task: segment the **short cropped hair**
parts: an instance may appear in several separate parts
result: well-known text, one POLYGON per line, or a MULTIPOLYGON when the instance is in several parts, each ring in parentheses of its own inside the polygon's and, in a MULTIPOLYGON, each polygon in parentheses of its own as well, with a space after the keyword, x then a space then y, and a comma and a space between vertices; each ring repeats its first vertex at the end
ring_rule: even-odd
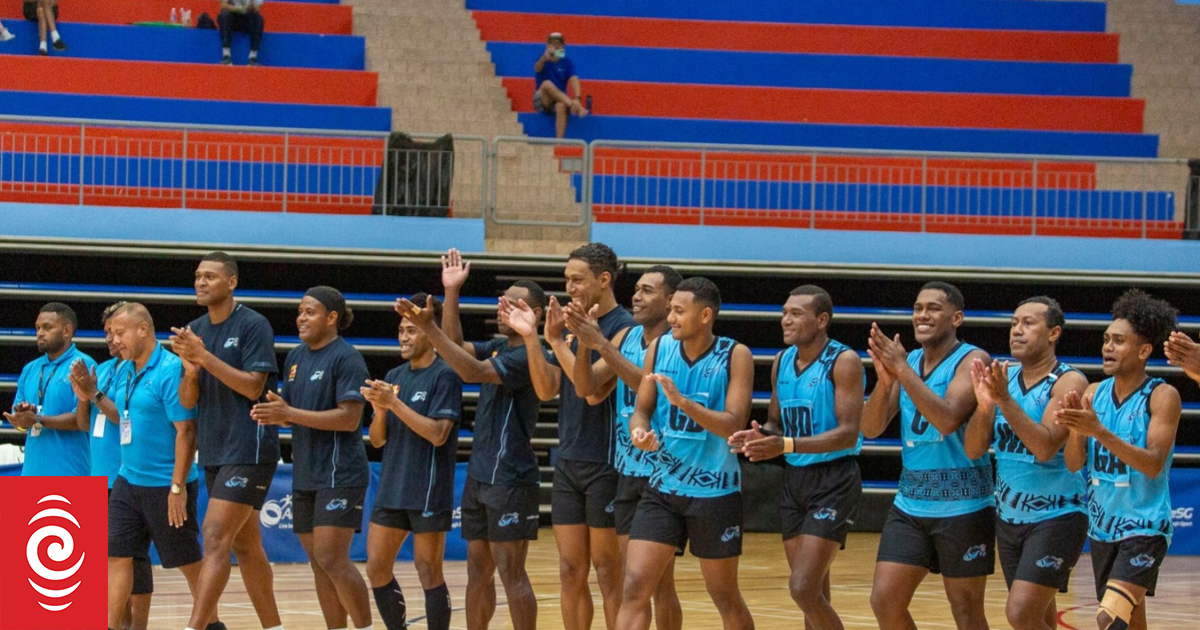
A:
POLYGON ((548 300, 544 290, 539 284, 533 281, 523 279, 515 281, 512 286, 527 289, 528 295, 526 302, 532 309, 543 309, 548 305, 548 300))
MULTIPOLYGON (((434 321, 435 325, 440 325, 443 309, 441 300, 433 296, 432 301, 432 306, 434 314, 434 321)), ((425 308, 427 302, 430 295, 424 292, 418 292, 410 297, 408 300, 418 307, 425 308)))
POLYGON ((215 251, 204 256, 201 260, 201 262, 211 261, 221 263, 228 276, 238 276, 238 266, 236 260, 230 255, 222 251, 215 251))
POLYGON ((51 302, 46 304, 39 310, 39 314, 44 313, 53 313, 70 324, 73 330, 78 330, 78 320, 75 312, 70 307, 63 303, 59 302, 51 302))
POLYGON ((1059 303, 1054 299, 1048 296, 1041 295, 1028 298, 1018 304, 1018 308, 1026 304, 1034 303, 1046 306, 1045 318, 1048 328, 1065 327, 1065 316, 1059 303))
POLYGON ((809 284, 794 288, 789 294, 789 296, 812 296, 816 315, 818 316, 824 313, 832 317, 833 313, 833 306, 832 299, 828 292, 819 286, 809 284))
POLYGON ((691 277, 681 282, 676 289, 677 292, 688 292, 693 294, 693 299, 698 302, 713 309, 714 315, 718 314, 722 303, 721 295, 717 286, 709 279, 702 277, 691 277))
POLYGON ((605 272, 609 272, 614 282, 620 270, 620 264, 615 253, 608 245, 598 242, 590 242, 573 250, 568 256, 568 260, 581 260, 588 264, 590 271, 597 277, 605 272))
POLYGON ((961 291, 955 286, 949 283, 938 281, 933 281, 925 283, 921 288, 921 291, 930 290, 937 290, 944 293, 949 303, 953 305, 958 310, 964 310, 965 306, 965 302, 961 291))
POLYGON ((645 270, 643 274, 657 273, 663 276, 664 285, 667 289, 667 293, 672 294, 676 291, 679 285, 683 280, 682 276, 673 268, 667 265, 654 265, 645 270))

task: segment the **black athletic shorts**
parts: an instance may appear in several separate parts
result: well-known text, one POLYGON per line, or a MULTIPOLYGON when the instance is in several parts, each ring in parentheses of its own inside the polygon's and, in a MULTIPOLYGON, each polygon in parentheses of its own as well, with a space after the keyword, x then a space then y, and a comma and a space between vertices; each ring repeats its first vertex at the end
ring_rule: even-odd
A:
POLYGON ((847 535, 856 518, 862 494, 862 482, 857 457, 849 456, 827 462, 802 467, 788 466, 784 468, 780 508, 783 539, 787 540, 800 535, 810 535, 838 542, 844 550, 847 535))
POLYGON ((996 525, 997 547, 1001 566, 1007 586, 1011 589, 1013 582, 1018 580, 1058 589, 1062 593, 1067 593, 1070 574, 1080 556, 1087 535, 1088 517, 1081 511, 1035 523, 1015 524, 999 520, 996 525))
POLYGON ((629 536, 638 505, 648 486, 649 478, 624 475, 619 475, 617 486, 616 496, 613 501, 613 514, 617 536, 629 536))
POLYGON ((611 464, 566 459, 559 456, 556 462, 553 478, 552 499, 552 525, 575 525, 584 524, 593 528, 611 528, 615 526, 614 513, 614 501, 617 492, 618 474, 611 464))
POLYGON ((204 467, 206 487, 210 498, 251 506, 255 510, 261 510, 266 498, 277 467, 276 463, 264 464, 209 466, 204 467))
POLYGON ((877 562, 891 562, 928 568, 933 573, 952 578, 978 577, 994 573, 995 510, 991 507, 963 515, 939 518, 911 516, 893 506, 884 525, 877 555, 877 562))
POLYGON ((410 510, 387 508, 375 505, 370 516, 370 523, 380 526, 402 530, 417 534, 443 532, 449 532, 452 528, 452 519, 453 515, 452 511, 438 512, 427 512, 420 510, 410 510))
POLYGON ((360 532, 362 528, 364 502, 367 487, 347 487, 345 488, 328 488, 316 490, 293 490, 293 531, 297 534, 308 534, 313 532, 314 527, 325 526, 345 528, 360 532))
POLYGON ((171 525, 168 518, 168 501, 171 487, 145 487, 132 485, 124 477, 118 476, 114 484, 109 503, 109 525, 108 556, 119 558, 148 557, 150 542, 154 543, 164 568, 174 568, 200 561, 202 557, 196 508, 198 488, 198 482, 187 483, 186 512, 187 517, 183 526, 178 528, 171 525))
POLYGON ((1107 583, 1112 580, 1125 582, 1146 588, 1148 596, 1154 596, 1159 571, 1168 549, 1167 539, 1162 536, 1136 536, 1112 543, 1101 542, 1093 538, 1090 540, 1093 569, 1098 600, 1102 600, 1107 583))
POLYGON ((487 484, 468 476, 464 488, 461 507, 462 536, 466 540, 484 540, 492 542, 511 542, 537 539, 539 522, 538 485, 510 486, 487 484))
MULTIPOLYGON (((133 557, 133 585, 131 594, 136 595, 153 594, 153 570, 148 554, 133 557)), ((110 487, 108 494, 111 502, 112 490, 110 487)))
POLYGON ((740 491, 713 498, 697 498, 662 493, 650 486, 637 507, 629 538, 667 544, 682 550, 687 544, 695 557, 706 559, 720 559, 740 556, 742 552, 742 499, 740 491))

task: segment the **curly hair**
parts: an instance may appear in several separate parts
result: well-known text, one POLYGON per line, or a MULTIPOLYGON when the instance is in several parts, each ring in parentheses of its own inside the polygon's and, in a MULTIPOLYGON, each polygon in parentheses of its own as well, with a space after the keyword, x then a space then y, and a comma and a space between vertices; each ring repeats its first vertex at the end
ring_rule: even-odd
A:
POLYGON ((1129 322, 1134 331, 1147 342, 1157 346, 1165 342, 1177 324, 1176 319, 1178 311, 1166 301, 1153 298, 1140 289, 1130 289, 1115 302, 1112 308, 1113 319, 1123 319, 1129 322))

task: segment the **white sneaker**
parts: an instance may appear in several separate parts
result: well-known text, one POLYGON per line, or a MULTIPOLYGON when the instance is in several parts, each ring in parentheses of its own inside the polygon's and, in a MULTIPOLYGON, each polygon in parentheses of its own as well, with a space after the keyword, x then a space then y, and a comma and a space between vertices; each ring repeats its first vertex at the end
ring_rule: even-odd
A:
POLYGON ((16 35, 5 29, 6 30, 0 31, 0 42, 5 42, 13 40, 16 38, 16 35))

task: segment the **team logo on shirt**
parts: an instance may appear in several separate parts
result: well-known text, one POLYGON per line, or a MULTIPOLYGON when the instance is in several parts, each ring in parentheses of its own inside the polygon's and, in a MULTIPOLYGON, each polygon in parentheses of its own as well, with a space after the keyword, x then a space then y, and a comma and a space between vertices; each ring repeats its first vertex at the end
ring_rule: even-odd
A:
POLYGON ((310 378, 310 381, 322 380, 324 373, 323 369, 318 371, 314 372, 310 378))
POLYGON ((498 524, 501 527, 506 527, 515 524, 519 522, 519 514, 515 512, 510 513, 506 513, 499 519, 498 524))
POLYGON ((1130 565, 1139 568, 1152 568, 1157 560, 1149 554, 1144 553, 1130 559, 1130 565))
POLYGON ((237 477, 232 477, 225 482, 225 487, 230 488, 243 488, 247 487, 248 483, 248 478, 239 476, 237 477))
POLYGON ((427 399, 427 392, 423 391, 419 392, 415 392, 411 398, 411 402, 418 402, 423 401, 427 399))
POLYGON ((967 562, 986 557, 987 555, 987 544, 981 544, 970 547, 963 556, 963 560, 967 562))
POLYGON ((837 510, 833 508, 822 508, 814 513, 813 517, 818 520, 835 520, 837 516, 837 510))
POLYGON ((239 341, 239 337, 231 337, 226 340, 224 344, 224 348, 228 349, 229 348, 234 348, 238 347, 239 341))
POLYGON ((1049 555, 1038 560, 1036 564, 1039 568, 1058 570, 1062 567, 1064 560, 1065 559, 1049 555))
POLYGON ((298 365, 293 364, 289 369, 288 378, 289 381, 294 381, 297 373, 298 365))
POLYGON ((733 526, 728 528, 727 528, 721 537, 721 542, 729 542, 741 536, 740 526, 733 526))
POLYGON ((348 506, 348 500, 344 498, 340 498, 331 500, 325 507, 326 511, 345 510, 348 506))

